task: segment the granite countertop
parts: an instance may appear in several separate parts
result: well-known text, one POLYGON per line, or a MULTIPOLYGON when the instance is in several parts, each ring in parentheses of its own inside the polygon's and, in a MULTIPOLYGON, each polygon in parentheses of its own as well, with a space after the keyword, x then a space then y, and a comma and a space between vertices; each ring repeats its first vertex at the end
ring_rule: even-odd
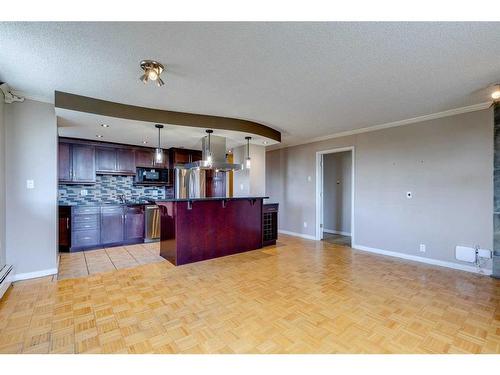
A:
POLYGON ((84 203, 64 204, 58 204, 59 206, 64 207, 71 207, 76 206, 80 207, 85 206, 93 207, 108 206, 129 206, 144 205, 148 205, 155 204, 154 201, 149 202, 141 201, 126 201, 125 203, 107 202, 88 202, 84 203))
POLYGON ((239 200, 260 199, 267 199, 270 197, 260 196, 247 196, 243 197, 217 197, 199 198, 195 198, 169 199, 155 200, 154 203, 171 202, 177 202, 198 201, 206 201, 227 200, 239 200))

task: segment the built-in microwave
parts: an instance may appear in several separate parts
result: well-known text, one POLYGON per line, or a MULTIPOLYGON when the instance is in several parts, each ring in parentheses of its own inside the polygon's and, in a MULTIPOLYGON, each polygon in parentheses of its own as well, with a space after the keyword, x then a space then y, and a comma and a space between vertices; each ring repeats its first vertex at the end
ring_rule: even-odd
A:
POLYGON ((169 169, 151 168, 145 168, 141 167, 136 169, 136 183, 141 184, 168 184, 169 180, 169 169))

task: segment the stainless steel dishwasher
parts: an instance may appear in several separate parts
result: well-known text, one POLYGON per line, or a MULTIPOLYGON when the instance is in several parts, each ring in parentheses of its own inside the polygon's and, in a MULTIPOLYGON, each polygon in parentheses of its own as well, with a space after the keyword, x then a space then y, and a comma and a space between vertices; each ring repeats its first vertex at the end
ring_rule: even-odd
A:
POLYGON ((145 242, 152 242, 160 240, 160 216, 159 207, 156 205, 145 205, 145 242))

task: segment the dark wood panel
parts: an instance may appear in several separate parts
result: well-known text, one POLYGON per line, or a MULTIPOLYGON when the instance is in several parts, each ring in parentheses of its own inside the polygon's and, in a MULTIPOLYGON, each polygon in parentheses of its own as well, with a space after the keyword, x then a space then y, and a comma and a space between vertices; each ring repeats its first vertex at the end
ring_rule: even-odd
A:
POLYGON ((59 251, 68 251, 71 246, 71 207, 59 207, 58 213, 59 241, 59 251))
POLYGON ((101 213, 101 222, 100 226, 101 232, 101 245, 105 246, 111 244, 118 243, 122 243, 124 238, 124 222, 123 207, 118 207, 115 209, 108 208, 101 213))
POLYGON ((191 209, 188 202, 168 202, 159 204, 161 211, 161 236, 160 255, 177 265, 189 263, 229 255, 262 247, 262 199, 256 199, 200 201, 193 201, 191 209))
POLYGON ((154 158, 154 152, 150 150, 136 150, 135 153, 135 163, 137 167, 152 167, 154 166, 153 162, 154 158))
POLYGON ((142 242, 144 239, 144 206, 136 206, 132 207, 126 207, 125 210, 124 238, 125 243, 142 242))
POLYGON ((75 182, 95 182, 96 175, 95 174, 95 149, 93 146, 79 145, 72 145, 72 172, 73 170, 72 181, 75 182))
POLYGON ((103 172, 113 172, 117 170, 117 153, 115 149, 108 147, 104 148, 98 147, 100 148, 96 148, 96 171, 103 172))
POLYGON ((206 170, 206 197, 226 197, 226 172, 216 172, 212 170, 206 170))
POLYGON ((117 171, 122 172, 134 174, 136 166, 135 163, 135 155, 134 150, 116 149, 117 171))
POLYGON ((58 179, 61 181, 71 181, 71 145, 67 143, 58 143, 58 179))

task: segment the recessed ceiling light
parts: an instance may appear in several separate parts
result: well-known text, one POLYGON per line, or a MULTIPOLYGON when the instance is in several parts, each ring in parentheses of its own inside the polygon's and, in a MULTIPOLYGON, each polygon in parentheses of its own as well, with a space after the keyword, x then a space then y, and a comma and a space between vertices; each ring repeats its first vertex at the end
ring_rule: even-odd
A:
POLYGON ((268 141, 263 141, 263 144, 266 145, 268 144, 268 141))
POLYGON ((491 94, 491 98, 494 100, 496 100, 500 99, 500 84, 498 84, 493 86, 493 90, 491 94))
POLYGON ((107 124, 102 123, 101 126, 105 128, 108 128, 110 126, 107 124))
POLYGON ((142 141, 143 144, 147 144, 148 142, 144 140, 145 141, 142 141))
POLYGON ((103 136, 104 135, 97 134, 96 137, 98 138, 102 138, 103 136))

